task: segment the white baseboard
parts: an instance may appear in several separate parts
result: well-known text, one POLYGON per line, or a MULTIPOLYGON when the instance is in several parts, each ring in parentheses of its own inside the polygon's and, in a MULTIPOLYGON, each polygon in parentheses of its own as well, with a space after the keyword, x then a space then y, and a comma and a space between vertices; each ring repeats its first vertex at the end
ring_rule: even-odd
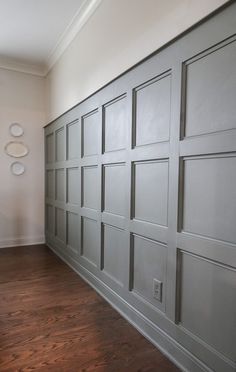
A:
POLYGON ((45 236, 37 236, 33 237, 19 236, 21 237, 16 237, 4 239, 0 239, 0 249, 3 248, 7 248, 19 246, 26 246, 31 245, 44 244, 45 242, 45 236))

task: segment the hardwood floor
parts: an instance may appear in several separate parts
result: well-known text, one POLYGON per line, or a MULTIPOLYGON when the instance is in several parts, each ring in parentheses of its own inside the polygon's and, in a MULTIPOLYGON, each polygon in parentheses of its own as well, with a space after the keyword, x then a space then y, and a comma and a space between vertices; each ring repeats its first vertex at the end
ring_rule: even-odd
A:
POLYGON ((93 371, 97 372, 106 371, 114 372, 119 371, 152 371, 169 372, 180 371, 167 358, 141 335, 86 283, 44 245, 30 247, 9 248, 0 250, 0 372, 50 371, 61 372, 93 371))

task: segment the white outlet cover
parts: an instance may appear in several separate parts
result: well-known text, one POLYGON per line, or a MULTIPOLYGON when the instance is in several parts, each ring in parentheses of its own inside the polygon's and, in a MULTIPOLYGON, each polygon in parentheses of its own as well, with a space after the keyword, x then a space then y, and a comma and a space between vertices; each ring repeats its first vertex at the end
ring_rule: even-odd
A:
POLYGON ((162 282, 156 279, 153 279, 153 298, 161 302, 162 302, 162 282))

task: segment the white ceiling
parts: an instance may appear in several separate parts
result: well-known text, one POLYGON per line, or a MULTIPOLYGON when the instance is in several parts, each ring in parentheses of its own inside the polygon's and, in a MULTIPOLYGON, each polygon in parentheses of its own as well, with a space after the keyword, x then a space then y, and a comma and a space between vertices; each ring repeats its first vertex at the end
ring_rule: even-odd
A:
POLYGON ((88 11, 85 7, 89 8, 99 1, 89 0, 0 0, 0 59, 7 61, 21 64, 41 67, 46 66, 48 62, 65 35, 69 30, 76 18, 78 24, 78 16, 83 16, 82 12, 88 11))

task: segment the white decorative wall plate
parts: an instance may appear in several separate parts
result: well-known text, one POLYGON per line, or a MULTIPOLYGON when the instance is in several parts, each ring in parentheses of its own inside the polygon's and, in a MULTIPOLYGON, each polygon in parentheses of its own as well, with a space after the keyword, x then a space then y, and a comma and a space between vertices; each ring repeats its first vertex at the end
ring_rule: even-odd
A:
POLYGON ((9 128, 10 134, 15 137, 19 137, 23 135, 24 133, 24 131, 22 127, 19 123, 12 123, 9 128))
POLYGON ((22 163, 18 162, 15 162, 11 164, 11 170, 12 174, 17 176, 22 175, 25 171, 25 167, 22 163))
POLYGON ((6 154, 12 157, 18 158, 26 156, 29 152, 29 150, 27 146, 24 143, 16 141, 11 141, 5 146, 5 150, 6 154))

